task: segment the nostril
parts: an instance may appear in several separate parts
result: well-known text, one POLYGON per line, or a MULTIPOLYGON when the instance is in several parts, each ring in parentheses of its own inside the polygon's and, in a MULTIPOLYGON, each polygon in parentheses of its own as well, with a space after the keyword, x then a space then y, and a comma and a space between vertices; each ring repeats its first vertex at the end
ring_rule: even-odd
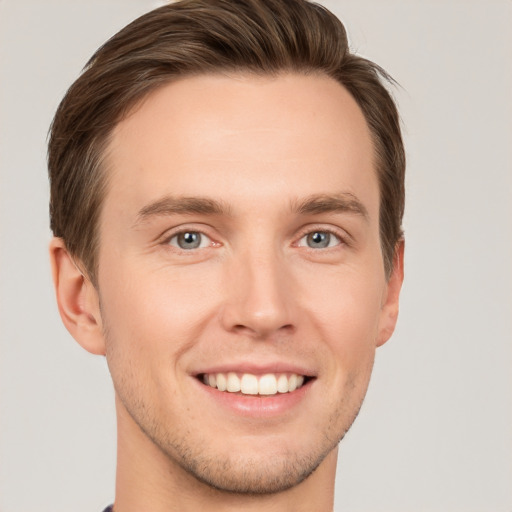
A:
POLYGON ((276 328, 272 326, 258 325, 260 326, 249 326, 242 324, 237 324, 232 327, 232 331, 241 334, 247 334, 252 337, 259 338, 270 338, 280 334, 292 334, 296 328, 291 324, 285 324, 281 326, 276 328))

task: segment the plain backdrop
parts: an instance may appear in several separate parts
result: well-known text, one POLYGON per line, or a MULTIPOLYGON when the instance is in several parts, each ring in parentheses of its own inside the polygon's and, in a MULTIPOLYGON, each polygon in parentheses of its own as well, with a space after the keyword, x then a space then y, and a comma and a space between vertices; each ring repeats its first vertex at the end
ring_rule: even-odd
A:
MULTIPOLYGON (((408 157, 406 231, 406 275, 398 329, 392 340, 378 351, 373 378, 363 409, 341 446, 336 491, 336 511, 345 512, 512 512, 512 503, 512 77, 512 2, 503 0, 345 0, 324 2, 346 23, 353 49, 384 66, 402 86, 393 90, 401 109, 408 157)), ((115 419, 112 387, 104 359, 83 352, 61 325, 53 296, 48 259, 48 187, 45 158, 47 129, 60 99, 95 48, 129 21, 163 2, 147 0, 31 0, 0 0, 0 288, 0 512, 100 512, 114 497, 115 459, 115 419)))

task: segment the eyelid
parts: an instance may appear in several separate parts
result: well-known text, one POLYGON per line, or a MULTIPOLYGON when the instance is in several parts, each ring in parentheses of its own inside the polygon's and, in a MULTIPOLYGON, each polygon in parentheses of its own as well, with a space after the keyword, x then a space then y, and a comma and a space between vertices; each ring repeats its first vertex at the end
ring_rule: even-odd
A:
POLYGON ((204 249, 211 246, 212 242, 211 238, 207 235, 203 233, 197 231, 187 230, 187 231, 175 233, 174 235, 169 238, 167 244, 178 250, 182 250, 187 252, 194 251, 200 249, 204 249), (180 247, 178 242, 179 236, 186 233, 190 234, 193 233, 198 234, 201 238, 200 242, 198 247, 192 247, 187 249, 180 247), (172 242, 176 238, 176 244, 172 242))
MULTIPOLYGON (((343 245, 350 246, 352 237, 344 230, 330 225, 320 224, 314 224, 303 227, 299 232, 293 245, 298 246, 298 243, 306 236, 312 233, 317 232, 323 232, 328 233, 334 236, 339 239, 340 243, 339 245, 343 245)), ((333 249, 333 247, 323 249, 333 249)), ((320 249, 311 249, 317 251, 320 249)))
MULTIPOLYGON (((188 232, 196 232, 208 238, 212 242, 208 245, 218 247, 224 245, 217 240, 209 233, 210 229, 206 226, 192 223, 176 226, 165 231, 157 237, 156 242, 162 245, 169 245, 170 240, 180 234, 188 232)), ((332 235, 339 239, 341 245, 351 246, 353 240, 351 235, 343 229, 335 226, 322 224, 309 224, 306 226, 302 227, 294 238, 293 246, 298 246, 298 244, 306 235, 316 232, 324 232, 332 235)), ((183 250, 178 247, 171 246, 178 250, 185 252, 190 252, 190 250, 183 250)), ((311 249, 317 251, 319 249, 311 249)))
MULTIPOLYGON (((161 245, 167 245, 184 252, 189 252, 192 250, 183 250, 176 246, 170 244, 170 241, 175 237, 181 234, 189 232, 190 233, 198 233, 210 240, 209 246, 219 246, 222 244, 214 239, 214 238, 203 225, 198 226, 197 224, 183 224, 169 229, 165 231, 157 238, 156 242, 161 245)), ((201 249, 207 248, 206 246, 201 249)))

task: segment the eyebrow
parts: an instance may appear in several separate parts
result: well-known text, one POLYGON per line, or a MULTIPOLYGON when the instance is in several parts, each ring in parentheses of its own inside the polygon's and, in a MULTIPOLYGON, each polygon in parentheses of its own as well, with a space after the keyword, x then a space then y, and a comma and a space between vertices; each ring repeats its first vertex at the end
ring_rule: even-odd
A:
POLYGON ((292 204, 292 210, 304 215, 316 215, 324 213, 348 213, 358 215, 362 217, 366 220, 369 218, 367 209, 364 205, 353 193, 346 192, 335 194, 327 194, 313 195, 292 204))
MULTIPOLYGON (((176 214, 187 215, 220 215, 231 216, 231 211, 229 206, 220 201, 204 197, 185 197, 165 196, 139 209, 135 223, 135 227, 155 216, 163 216, 176 214)), ((337 194, 324 194, 312 195, 302 200, 292 202, 291 211, 303 215, 318 215, 324 213, 349 213, 359 215, 368 220, 368 211, 360 200, 353 194, 345 192, 337 194)))
POLYGON ((163 216, 176 214, 189 215, 197 214, 208 215, 229 215, 230 211, 229 207, 223 203, 210 198, 198 197, 183 197, 165 196, 143 207, 138 213, 135 225, 142 223, 155 216, 163 216))

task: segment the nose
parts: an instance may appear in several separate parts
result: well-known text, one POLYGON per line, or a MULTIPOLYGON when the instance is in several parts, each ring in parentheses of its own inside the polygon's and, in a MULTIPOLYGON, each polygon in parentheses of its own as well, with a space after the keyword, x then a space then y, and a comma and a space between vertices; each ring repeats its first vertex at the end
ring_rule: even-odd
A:
POLYGON ((247 252, 235 261, 231 260, 226 270, 225 289, 225 299, 222 312, 222 320, 223 326, 227 331, 245 335, 257 339, 267 339, 284 332, 292 332, 296 326, 296 310, 291 273, 287 267, 286 262, 270 251, 247 252))

